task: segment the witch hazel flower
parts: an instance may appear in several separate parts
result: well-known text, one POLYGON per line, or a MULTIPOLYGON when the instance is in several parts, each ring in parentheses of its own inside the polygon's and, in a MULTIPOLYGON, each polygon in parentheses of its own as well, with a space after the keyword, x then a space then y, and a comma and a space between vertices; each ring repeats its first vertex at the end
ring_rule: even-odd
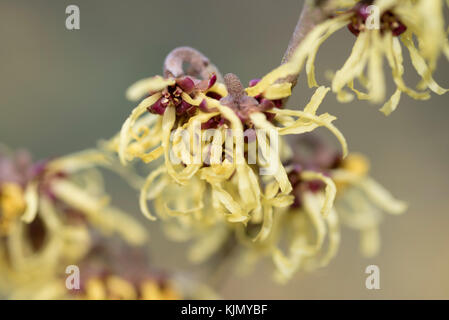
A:
POLYGON ((289 110, 282 107, 283 99, 290 97, 292 82, 271 83, 255 95, 248 94, 248 90, 257 85, 255 81, 250 82, 250 87, 245 89, 236 75, 227 73, 223 79, 221 73, 200 53, 194 49, 184 47, 173 50, 167 57, 164 64, 164 77, 157 76, 142 80, 131 86, 126 95, 134 100, 147 95, 132 112, 123 125, 120 133, 109 142, 109 148, 118 152, 122 165, 137 157, 147 164, 163 157, 164 164, 149 175, 141 191, 140 205, 146 217, 153 219, 146 204, 149 187, 163 175, 168 174, 177 184, 186 185, 196 176, 214 190, 218 199, 229 211, 229 221, 238 222, 245 222, 250 218, 251 212, 260 210, 261 181, 255 169, 266 169, 279 185, 281 194, 288 194, 292 189, 281 160, 282 148, 276 148, 279 136, 309 132, 321 126, 328 128, 340 140, 345 154, 347 148, 345 138, 332 123, 336 118, 328 114, 316 115, 317 110, 329 89, 320 86, 304 111, 289 110), (271 133, 265 148, 259 148, 260 154, 255 163, 248 163, 249 145, 262 135, 257 132, 271 133), (192 66, 185 72, 182 66, 187 63, 192 66), (237 183, 228 183, 232 177, 237 183), (185 138, 184 133, 189 134, 189 138, 185 138))
POLYGON ((332 89, 341 103, 353 100, 353 95, 343 89, 347 86, 360 99, 383 104, 380 110, 387 116, 397 108, 402 92, 417 100, 426 100, 430 98, 429 90, 440 95, 448 91, 439 86, 432 77, 439 56, 443 53, 448 56, 449 48, 442 11, 442 4, 441 0, 419 1, 404 0, 350 1, 337 1, 329 1, 326 17, 309 32, 301 43, 293 52, 288 62, 282 65, 266 76, 255 86, 248 91, 252 95, 257 95, 269 85, 283 78, 299 74, 305 64, 309 87, 318 86, 315 76, 315 59, 320 46, 333 34, 346 27, 356 38, 351 54, 343 65, 332 78, 332 89), (416 90, 409 87, 405 84, 403 77, 404 72, 403 57, 401 42, 408 50, 413 67, 421 78, 416 90), (383 57, 386 59, 391 70, 396 89, 392 96, 386 101, 386 87, 383 68, 383 57), (355 89, 355 81, 359 82, 366 92, 355 89), (415 41, 420 45, 417 49, 415 41))
MULTIPOLYGON (((341 241, 341 225, 347 226, 360 232, 360 248, 364 256, 371 257, 378 253, 380 242, 380 224, 383 218, 383 212, 398 215, 403 213, 407 207, 405 203, 396 199, 386 190, 369 176, 369 162, 362 154, 350 153, 345 159, 315 136, 310 136, 306 139, 302 139, 295 144, 295 155, 284 164, 293 188, 290 196, 295 199, 287 205, 279 206, 277 202, 270 203, 273 185, 267 185, 263 220, 258 224, 252 226, 254 230, 238 230, 238 239, 246 248, 243 260, 246 264, 250 262, 254 263, 264 256, 271 257, 276 268, 274 274, 276 281, 287 282, 298 270, 309 271, 328 265, 337 254, 341 241)), ((251 265, 246 265, 245 269, 251 269, 251 265)))

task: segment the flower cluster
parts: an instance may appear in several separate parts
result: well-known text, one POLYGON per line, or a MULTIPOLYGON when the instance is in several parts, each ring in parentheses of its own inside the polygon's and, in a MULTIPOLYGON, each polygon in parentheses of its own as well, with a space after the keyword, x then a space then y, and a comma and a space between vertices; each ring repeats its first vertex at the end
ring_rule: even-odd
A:
POLYGON ((316 137, 307 136, 295 145, 295 154, 284 163, 292 188, 291 193, 280 198, 278 184, 274 181, 266 183, 264 192, 261 196, 262 209, 246 224, 226 223, 219 211, 213 206, 214 198, 203 209, 206 214, 198 215, 198 211, 175 215, 167 209, 166 202, 183 204, 202 199, 204 190, 196 189, 198 183, 193 181, 185 190, 172 184, 165 192, 172 196, 155 198, 154 205, 156 210, 164 219, 164 228, 168 236, 175 241, 194 241, 188 252, 189 259, 194 262, 202 262, 212 258, 229 245, 239 245, 241 253, 238 266, 241 271, 249 271, 257 260, 265 256, 271 257, 276 267, 275 279, 281 282, 287 281, 299 270, 310 271, 327 265, 338 252, 341 235, 341 223, 360 232, 360 243, 361 253, 365 256, 370 257, 376 254, 380 245, 379 228, 384 212, 396 215, 403 213, 406 209, 406 204, 393 198, 391 194, 369 176, 369 162, 362 154, 350 153, 344 160, 338 152, 325 145, 316 137))
MULTIPOLYGON (((326 113, 318 116, 317 109, 331 88, 319 87, 302 111, 286 109, 283 102, 291 95, 292 82, 281 82, 286 73, 279 74, 276 80, 272 75, 251 81, 248 88, 244 89, 239 79, 234 74, 227 74, 221 84, 219 71, 214 67, 214 72, 206 75, 204 79, 197 79, 190 74, 178 72, 177 78, 157 76, 142 80, 131 86, 127 95, 134 100, 142 96, 146 96, 133 111, 122 127, 122 131, 106 143, 107 148, 117 153, 123 165, 136 158, 148 163, 161 159, 163 163, 151 171, 141 188, 140 197, 141 210, 147 218, 154 220, 155 216, 150 213, 147 201, 152 199, 155 212, 164 222, 164 228, 169 237, 178 241, 194 240, 188 254, 190 259, 197 262, 205 261, 234 239, 255 254, 270 254, 278 268, 279 279, 288 279, 294 271, 303 267, 307 269, 327 264, 335 254, 339 243, 338 216, 336 212, 337 184, 355 184, 356 179, 344 183, 333 177, 333 170, 340 170, 353 160, 353 155, 346 159, 347 149, 345 137, 333 126, 334 117, 326 113), (342 144, 343 153, 333 156, 333 162, 325 163, 319 157, 306 163, 292 159, 292 150, 286 142, 278 137, 271 138, 265 153, 258 140, 257 129, 271 129, 280 136, 305 134, 321 126, 328 128, 342 144), (265 161, 258 159, 249 165, 249 153, 254 143, 259 143, 259 152, 265 161), (264 175, 259 171, 272 162, 279 164, 274 172, 264 175), (292 239, 285 255, 278 246, 284 237, 292 239), (261 92, 253 90, 268 78, 272 78, 261 92), (231 149, 222 150, 231 129, 231 149), (194 144, 198 137, 198 154, 190 152, 189 145, 194 144), (211 142, 203 138, 211 128, 215 130, 211 142), (328 253, 322 254, 327 233, 329 238, 328 253), (172 160, 173 153, 181 160, 175 165, 172 160), (190 133, 187 139, 182 138, 182 131, 190 133), (281 146, 275 149, 278 138, 281 146), (197 155, 200 161, 192 161, 197 155), (315 230, 317 239, 312 239, 315 230), (226 139, 219 139, 221 133, 226 139)), ((374 199, 396 201, 387 197, 380 197, 382 190, 366 182, 368 195, 375 193, 374 199)), ((173 50, 187 50, 193 55, 201 55, 193 49, 182 48, 173 50)), ((405 209, 401 206, 397 213, 405 209)))
MULTIPOLYGON (((224 83, 217 81, 222 77, 216 69, 214 73, 208 74, 206 79, 197 79, 188 74, 180 74, 175 78, 168 76, 163 78, 158 76, 138 81, 128 91, 127 95, 134 100, 142 96, 146 96, 133 111, 123 125, 120 133, 109 142, 108 147, 117 152, 123 165, 137 157, 147 164, 162 157, 165 163, 151 173, 141 191, 140 201, 142 210, 148 218, 154 219, 148 208, 146 200, 171 195, 164 189, 173 183, 199 191, 201 197, 190 203, 194 206, 185 208, 175 208, 173 214, 193 212, 205 207, 205 194, 210 193, 213 200, 213 207, 223 213, 227 221, 246 223, 262 209, 261 197, 263 184, 257 172, 257 168, 275 164, 274 178, 280 189, 279 196, 283 197, 291 191, 291 186, 281 160, 285 148, 282 142, 280 148, 275 148, 278 142, 277 135, 281 136, 309 132, 320 126, 328 128, 340 140, 345 154, 347 149, 344 137, 332 123, 336 118, 328 114, 317 115, 317 110, 329 89, 322 87, 317 89, 309 104, 301 111, 290 110, 282 108, 281 100, 290 96, 292 84, 288 82, 274 83, 255 96, 248 95, 237 76, 228 73, 224 78, 224 83), (257 130, 273 131, 276 135, 276 140, 270 137, 267 147, 255 161, 253 168, 246 158, 251 144, 259 137, 257 130), (214 129, 213 134, 208 137, 210 129, 214 129), (174 163, 173 155, 178 159, 178 163, 174 163), (196 184, 197 188, 191 186, 192 182, 196 184), (184 133, 189 134, 186 140, 184 133)), ((175 50, 168 56, 176 56, 176 52, 186 52, 193 56, 203 56, 192 48, 180 48, 175 50)), ((170 75, 177 72, 170 72, 166 62, 166 74, 170 75)), ((256 85, 256 81, 251 81, 250 87, 256 85)))
POLYGON ((94 150, 90 150, 67 156, 33 163, 28 153, 24 151, 14 152, 5 149, 0 152, 0 288, 2 292, 11 292, 29 284, 45 283, 63 271, 62 267, 78 261, 87 253, 92 242, 91 229, 95 228, 105 235, 116 234, 120 236, 132 245, 142 245, 147 237, 146 231, 127 214, 109 204, 108 198, 104 191, 99 173, 95 166, 109 165, 104 155, 94 150))

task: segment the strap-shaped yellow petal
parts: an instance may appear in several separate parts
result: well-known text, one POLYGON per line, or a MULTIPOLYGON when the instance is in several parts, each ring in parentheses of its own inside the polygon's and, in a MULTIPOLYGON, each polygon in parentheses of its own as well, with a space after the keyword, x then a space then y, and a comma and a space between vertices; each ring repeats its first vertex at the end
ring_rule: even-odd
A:
MULTIPOLYGON (((126 165, 127 159, 127 155, 126 151, 132 136, 131 131, 135 123, 141 115, 145 113, 147 108, 152 105, 161 97, 161 93, 157 93, 145 99, 133 110, 131 114, 126 120, 122 126, 120 133, 119 144, 119 155, 120 161, 122 165, 126 165)), ((166 109, 171 109, 170 107, 166 109)))
POLYGON ((175 84, 175 79, 166 79, 160 76, 155 76, 143 79, 136 82, 127 89, 126 94, 127 99, 133 101, 137 101, 147 94, 152 94, 162 90, 167 87, 175 84))
POLYGON ((264 98, 271 100, 276 100, 285 98, 290 96, 291 94, 291 90, 292 84, 290 83, 279 83, 277 84, 273 84, 268 87, 264 92, 263 94, 264 98))
POLYGON ((281 135, 301 133, 310 131, 312 130, 304 131, 303 125, 304 127, 303 118, 309 120, 319 126, 323 126, 329 129, 336 137, 339 141, 342 147, 343 153, 343 157, 347 157, 348 149, 346 140, 343 135, 331 122, 336 119, 335 117, 325 114, 318 116, 302 111, 283 109, 273 109, 269 111, 267 111, 272 113, 291 116, 295 116, 303 119, 298 120, 296 120, 300 122, 297 128, 295 124, 289 127, 282 128, 278 128, 279 134, 281 135))

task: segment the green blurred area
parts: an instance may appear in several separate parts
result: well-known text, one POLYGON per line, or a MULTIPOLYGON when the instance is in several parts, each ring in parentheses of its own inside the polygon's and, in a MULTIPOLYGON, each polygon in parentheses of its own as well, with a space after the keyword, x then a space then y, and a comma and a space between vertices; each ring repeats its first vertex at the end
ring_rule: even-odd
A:
MULTIPOLYGON (((163 1, 159 0, 105 1, 1 0, 0 5, 0 141, 14 148, 27 147, 38 158, 61 155, 93 146, 98 139, 109 137, 118 131, 133 106, 124 96, 125 89, 137 79, 161 73, 163 58, 172 49, 181 45, 190 45, 205 53, 223 73, 234 72, 245 82, 261 76, 279 64, 302 7, 302 1, 294 0, 163 1), (68 32, 65 27, 65 8, 70 4, 79 5, 81 13, 81 30, 68 32)), ((310 274, 301 273, 287 285, 280 286, 271 281, 271 263, 261 264, 253 274, 244 278, 230 277, 222 292, 227 298, 247 298, 328 299, 449 298, 449 155, 448 96, 434 96, 428 101, 414 101, 404 95, 397 111, 387 118, 378 111, 378 106, 358 101, 342 106, 330 93, 319 109, 338 116, 336 124, 347 138, 350 150, 364 152, 372 161, 372 175, 399 198, 407 201, 411 208, 401 217, 387 216, 381 228, 382 251, 375 259, 363 259, 358 252, 358 238, 356 233, 344 230, 340 252, 336 259, 326 268, 310 274), (381 290, 371 291, 365 288, 365 266, 377 264, 381 271, 381 290)), ((185 246, 169 242, 164 239, 157 223, 142 220, 151 232, 151 250, 154 263, 172 270, 198 271, 197 267, 188 265, 185 260, 185 246)), ((341 67, 352 47, 355 36, 343 29, 324 44, 316 60, 318 82, 327 83, 323 72, 341 67)), ((137 204, 137 195, 118 179, 109 177, 109 187, 116 203, 140 216, 137 204)), ((305 105, 312 93, 303 74, 288 105, 298 108, 305 105)), ((435 77, 443 87, 448 85, 448 62, 441 58, 435 77)), ((414 84, 418 80, 404 49, 407 83, 414 84)), ((323 128, 319 130, 333 139, 323 128)))

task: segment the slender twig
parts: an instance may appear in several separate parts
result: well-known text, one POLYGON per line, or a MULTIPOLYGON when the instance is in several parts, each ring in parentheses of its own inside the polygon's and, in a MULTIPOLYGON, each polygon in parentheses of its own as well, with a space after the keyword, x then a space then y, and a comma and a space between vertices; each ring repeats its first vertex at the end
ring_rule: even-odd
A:
POLYGON ((232 275, 232 262, 234 261, 236 253, 238 248, 237 241, 234 235, 230 235, 230 236, 221 249, 217 254, 211 264, 211 272, 208 276, 206 283, 213 289, 219 291, 222 289, 228 278, 228 277, 232 275))

